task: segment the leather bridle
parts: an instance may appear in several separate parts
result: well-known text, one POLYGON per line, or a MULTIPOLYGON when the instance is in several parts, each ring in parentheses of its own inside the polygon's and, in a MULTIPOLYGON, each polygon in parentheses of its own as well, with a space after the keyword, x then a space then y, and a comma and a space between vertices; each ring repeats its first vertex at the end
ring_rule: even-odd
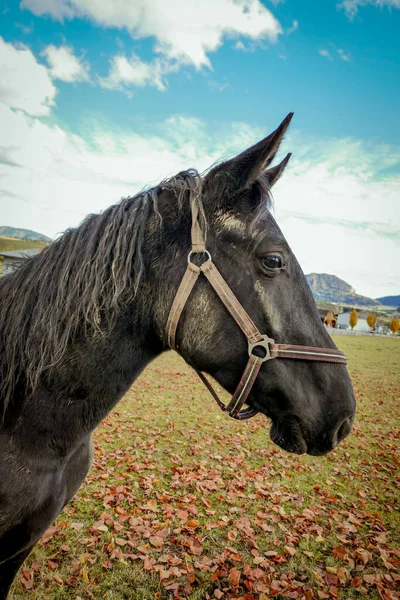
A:
POLYGON ((192 246, 188 256, 188 263, 186 271, 177 291, 171 307, 166 326, 166 337, 168 345, 173 349, 179 352, 176 340, 177 329, 183 310, 194 287, 200 275, 204 275, 242 331, 247 338, 249 358, 240 381, 228 405, 224 405, 203 373, 195 370, 221 409, 229 414, 233 418, 240 420, 247 419, 257 414, 257 410, 251 408, 241 409, 246 401, 263 363, 269 360, 277 358, 286 358, 335 363, 347 365, 345 354, 339 350, 335 349, 285 344, 277 344, 267 335, 261 333, 231 290, 213 262, 210 253, 206 248, 205 237, 199 222, 200 198, 200 181, 197 188, 190 193, 190 205, 192 218, 191 237, 192 246), (195 254, 205 255, 206 259, 199 267, 192 261, 195 254), (259 349, 262 356, 254 354, 255 349, 259 349))

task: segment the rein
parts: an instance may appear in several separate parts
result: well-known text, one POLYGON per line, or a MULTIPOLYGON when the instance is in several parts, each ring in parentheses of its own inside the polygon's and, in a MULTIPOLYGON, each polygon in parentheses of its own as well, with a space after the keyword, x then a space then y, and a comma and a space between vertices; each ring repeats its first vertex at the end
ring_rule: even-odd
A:
POLYGON ((335 363, 347 365, 346 357, 342 351, 335 349, 285 344, 277 344, 267 335, 261 333, 234 294, 214 264, 205 243, 205 237, 199 223, 199 183, 196 191, 190 193, 190 205, 192 218, 191 237, 191 250, 188 256, 188 263, 186 271, 179 286, 171 307, 166 326, 166 336, 168 345, 174 350, 179 351, 176 341, 177 330, 183 310, 200 275, 204 275, 244 334, 247 338, 249 358, 240 381, 228 405, 223 404, 210 383, 202 372, 195 370, 220 408, 234 418, 240 420, 251 418, 259 412, 252 408, 242 408, 247 399, 263 363, 269 360, 277 358, 286 358, 335 363), (202 254, 206 256, 205 262, 198 266, 192 261, 194 254, 202 254), (257 349, 261 350, 261 357, 253 353, 257 349))

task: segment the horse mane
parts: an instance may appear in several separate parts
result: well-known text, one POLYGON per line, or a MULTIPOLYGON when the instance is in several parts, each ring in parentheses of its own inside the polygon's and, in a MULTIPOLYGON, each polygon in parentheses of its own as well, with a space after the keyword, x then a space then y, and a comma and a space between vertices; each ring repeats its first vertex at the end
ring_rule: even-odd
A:
POLYGON ((0 423, 13 396, 15 387, 22 376, 26 388, 33 393, 43 372, 59 363, 65 355, 68 344, 78 335, 83 335, 86 339, 109 334, 124 306, 137 293, 144 269, 143 255, 146 226, 151 215, 157 215, 160 229, 163 223, 158 206, 158 196, 161 190, 170 190, 176 198, 178 210, 182 210, 185 192, 196 189, 199 176, 195 170, 188 170, 162 182, 158 186, 122 200, 99 214, 88 216, 76 229, 70 229, 38 255, 24 262, 17 271, 0 279, 0 311, 2 323, 0 329, 0 423))

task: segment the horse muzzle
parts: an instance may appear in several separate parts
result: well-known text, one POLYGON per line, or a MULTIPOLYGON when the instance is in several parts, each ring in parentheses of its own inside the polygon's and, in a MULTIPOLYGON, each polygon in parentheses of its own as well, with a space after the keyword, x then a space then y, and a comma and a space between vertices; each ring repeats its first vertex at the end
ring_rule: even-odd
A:
POLYGON ((326 454, 333 450, 342 440, 351 433, 354 417, 354 413, 339 418, 333 427, 326 429, 320 434, 315 428, 311 433, 303 423, 296 417, 291 416, 287 418, 283 418, 277 421, 273 421, 271 426, 270 433, 271 440, 278 446, 286 451, 297 454, 302 454, 306 453, 313 456, 321 456, 326 454))

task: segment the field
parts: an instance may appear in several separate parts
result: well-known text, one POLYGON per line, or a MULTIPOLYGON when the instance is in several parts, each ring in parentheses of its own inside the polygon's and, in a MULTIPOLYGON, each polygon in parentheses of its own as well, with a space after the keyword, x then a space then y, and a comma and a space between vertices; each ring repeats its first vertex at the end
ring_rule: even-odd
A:
POLYGON ((11 595, 12 600, 117 600, 237 598, 244 600, 275 598, 372 598, 398 600, 400 587, 400 447, 400 339, 337 336, 334 341, 347 353, 358 404, 356 424, 352 435, 327 457, 293 456, 282 451, 269 441, 267 420, 262 416, 245 423, 234 422, 219 411, 195 374, 171 351, 152 364, 95 434, 95 464, 83 487, 36 547, 17 576, 11 595))
POLYGON ((49 244, 41 240, 37 241, 25 239, 13 238, 4 236, 0 236, 0 252, 8 252, 13 251, 24 250, 32 248, 42 248, 49 244))

